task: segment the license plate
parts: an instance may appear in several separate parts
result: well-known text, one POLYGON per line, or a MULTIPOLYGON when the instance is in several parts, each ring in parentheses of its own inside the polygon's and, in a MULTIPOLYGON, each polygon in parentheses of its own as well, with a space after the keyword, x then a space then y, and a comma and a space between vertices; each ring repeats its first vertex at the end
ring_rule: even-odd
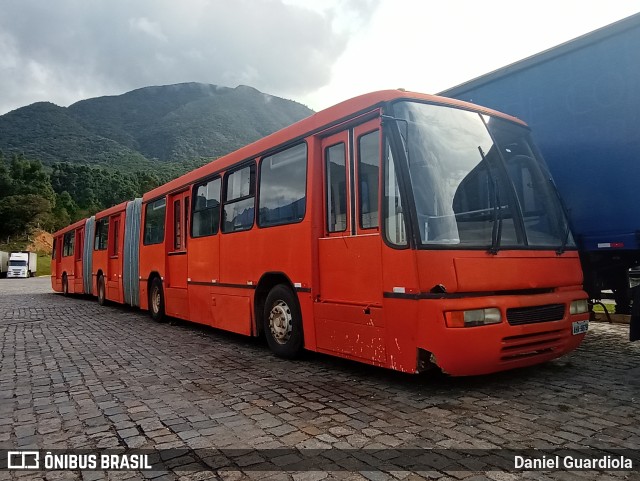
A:
POLYGON ((583 321, 576 321, 572 323, 572 327, 573 335, 577 335, 579 334, 586 333, 588 330, 589 323, 588 319, 583 321))

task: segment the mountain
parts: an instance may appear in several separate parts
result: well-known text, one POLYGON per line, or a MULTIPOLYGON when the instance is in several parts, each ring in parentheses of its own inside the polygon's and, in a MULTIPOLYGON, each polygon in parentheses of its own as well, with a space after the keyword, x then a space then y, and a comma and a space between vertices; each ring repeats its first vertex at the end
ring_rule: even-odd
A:
POLYGON ((230 88, 198 83, 186 83, 177 85, 146 87, 116 96, 107 96, 80 101, 66 108, 46 102, 35 103, 0 116, 0 149, 6 154, 23 152, 28 158, 36 158, 49 165, 61 161, 107 167, 126 171, 143 170, 151 167, 159 161, 177 163, 204 158, 209 159, 223 155, 310 115, 314 112, 298 103, 262 93, 253 88, 245 86, 230 88))

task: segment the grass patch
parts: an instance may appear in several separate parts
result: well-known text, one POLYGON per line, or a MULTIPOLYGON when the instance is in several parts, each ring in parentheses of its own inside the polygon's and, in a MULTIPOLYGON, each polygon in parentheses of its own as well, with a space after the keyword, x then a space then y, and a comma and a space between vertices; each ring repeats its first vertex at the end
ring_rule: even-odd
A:
POLYGON ((40 276, 51 275, 51 255, 46 253, 38 252, 37 265, 37 275, 40 276))
MULTIPOLYGON (((615 303, 611 302, 603 302, 606 306, 607 310, 610 314, 615 312, 615 303)), ((598 304, 594 304, 593 306, 593 310, 594 312, 603 313, 605 312, 603 306, 598 304)))

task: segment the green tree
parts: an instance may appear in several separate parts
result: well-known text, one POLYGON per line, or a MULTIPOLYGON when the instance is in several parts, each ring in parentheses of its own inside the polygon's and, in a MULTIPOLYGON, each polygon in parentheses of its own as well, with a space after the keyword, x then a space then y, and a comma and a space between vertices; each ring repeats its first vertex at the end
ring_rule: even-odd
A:
POLYGON ((9 169, 6 164, 4 155, 2 151, 0 151, 0 198, 2 198, 12 194, 13 180, 10 173, 9 169))
POLYGON ((12 195, 0 199, 0 229, 0 234, 4 236, 25 234, 35 228, 52 229, 54 225, 52 213, 52 203, 46 198, 38 195, 30 194, 23 195, 12 195))
POLYGON ((52 187, 49 175, 44 171, 43 166, 39 160, 28 160, 21 154, 14 154, 11 161, 10 168, 10 174, 12 178, 12 195, 26 195, 30 194, 39 196, 48 200, 52 206, 55 200, 55 193, 52 187))

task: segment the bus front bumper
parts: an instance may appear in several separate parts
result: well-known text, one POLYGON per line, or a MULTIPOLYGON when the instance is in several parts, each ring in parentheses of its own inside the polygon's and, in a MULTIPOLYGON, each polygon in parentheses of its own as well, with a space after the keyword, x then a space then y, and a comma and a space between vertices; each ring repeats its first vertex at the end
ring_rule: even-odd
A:
POLYGON ((458 376, 478 375, 529 366, 555 359, 577 348, 584 338, 588 325, 589 313, 571 314, 570 309, 571 302, 586 299, 586 294, 581 290, 577 290, 526 296, 510 296, 448 300, 440 301, 438 312, 433 312, 435 305, 425 306, 422 312, 427 315, 423 324, 428 328, 418 337, 424 340, 421 347, 431 354, 431 362, 437 365, 445 373, 458 376), (500 323, 468 327, 448 327, 445 312, 486 308, 500 309, 501 319, 500 323))

